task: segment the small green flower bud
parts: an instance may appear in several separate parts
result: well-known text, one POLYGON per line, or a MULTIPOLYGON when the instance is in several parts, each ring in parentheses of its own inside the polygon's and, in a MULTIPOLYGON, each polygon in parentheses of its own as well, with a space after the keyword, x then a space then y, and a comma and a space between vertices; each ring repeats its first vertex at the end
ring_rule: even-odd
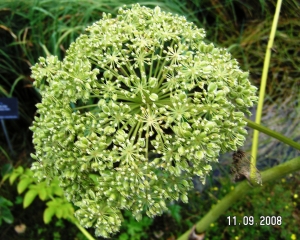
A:
POLYGON ((155 88, 156 87, 158 82, 157 79, 158 78, 151 77, 149 80, 149 84, 150 88, 155 88))
POLYGON ((204 157, 205 156, 203 151, 197 151, 195 154, 195 158, 199 160, 202 160, 204 157))
POLYGON ((181 145, 178 149, 179 154, 180 156, 184 155, 185 152, 183 147, 181 145))
POLYGON ((236 102, 239 106, 244 106, 245 105, 244 101, 240 98, 238 98, 237 97, 236 102))
POLYGON ((188 199, 187 195, 181 195, 181 201, 184 203, 188 203, 188 199))
POLYGON ((158 95, 154 93, 153 93, 148 97, 153 101, 157 101, 158 99, 158 95))
POLYGON ((108 199, 109 201, 113 201, 116 200, 116 195, 115 194, 111 194, 108 199))
POLYGON ((142 215, 143 214, 139 213, 134 215, 136 220, 139 221, 143 220, 142 219, 142 215))

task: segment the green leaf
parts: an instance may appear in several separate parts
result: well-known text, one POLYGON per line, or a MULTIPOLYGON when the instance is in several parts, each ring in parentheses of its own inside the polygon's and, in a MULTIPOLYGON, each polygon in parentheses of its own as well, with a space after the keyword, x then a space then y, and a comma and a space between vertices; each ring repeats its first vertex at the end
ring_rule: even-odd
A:
POLYGON ((54 194, 58 196, 63 196, 63 191, 61 187, 57 186, 56 187, 52 187, 54 188, 52 189, 54 194))
POLYGON ((31 204, 37 195, 38 193, 36 189, 32 189, 30 190, 26 193, 24 198, 23 207, 26 208, 31 204))
POLYGON ((10 175, 9 180, 10 184, 12 185, 16 179, 19 175, 19 174, 14 172, 10 175))
POLYGON ((122 233, 119 237, 118 239, 121 240, 128 240, 129 238, 127 234, 128 233, 122 233))
POLYGON ((31 178, 25 177, 27 178, 24 178, 18 183, 17 190, 19 194, 23 193, 24 191, 29 185, 30 184, 32 183, 33 179, 31 178))
POLYGON ((61 208, 64 206, 58 206, 56 209, 55 213, 57 218, 59 218, 59 219, 63 217, 63 215, 66 215, 62 213, 65 212, 63 210, 65 209, 61 208))
POLYGON ((39 198, 43 201, 45 201, 48 197, 48 193, 46 188, 41 188, 39 191, 39 198))
POLYGON ((1 216, 0 216, 5 222, 9 224, 13 223, 14 219, 13 215, 11 213, 10 208, 9 210, 6 206, 5 208, 1 208, 1 216))
POLYGON ((34 174, 32 170, 30 168, 26 168, 23 174, 28 176, 29 177, 33 177, 33 173, 34 174))
POLYGON ((69 218, 71 219, 74 215, 74 209, 73 205, 68 202, 67 201, 64 205, 64 211, 65 209, 63 217, 65 218, 69 218))
MULTIPOLYGON (((58 218, 71 218, 73 217, 74 209, 72 205, 72 204, 61 198, 55 198, 52 200, 47 202, 46 205, 47 205, 49 209, 53 209, 53 213, 51 213, 53 215, 54 213, 57 217, 58 218)), ((49 215, 50 214, 50 210, 47 211, 49 211, 49 215)))
POLYGON ((23 196, 18 195, 16 198, 14 203, 17 204, 21 204, 23 201, 23 196))
POLYGON ((1 182, 3 182, 7 180, 9 177, 10 179, 11 174, 8 174, 4 175, 1 182))
POLYGON ((52 218, 56 211, 56 208, 54 207, 48 207, 45 211, 44 210, 43 219, 45 223, 46 224, 51 223, 49 222, 53 219, 52 218))
POLYGON ((5 198, 1 196, 0 197, 0 207, 14 206, 13 205, 13 203, 5 198))
POLYGON ((172 217, 175 219, 178 224, 180 224, 181 218, 180 212, 181 210, 181 206, 176 204, 172 205, 171 204, 168 208, 172 217))
POLYGON ((54 194, 58 196, 63 196, 63 189, 59 186, 59 182, 57 178, 56 178, 51 182, 51 183, 50 187, 51 186, 50 190, 52 195, 54 194))
POLYGON ((9 178, 9 181, 12 186, 13 183, 16 179, 18 177, 24 172, 24 170, 22 166, 19 166, 18 168, 13 171, 9 178))

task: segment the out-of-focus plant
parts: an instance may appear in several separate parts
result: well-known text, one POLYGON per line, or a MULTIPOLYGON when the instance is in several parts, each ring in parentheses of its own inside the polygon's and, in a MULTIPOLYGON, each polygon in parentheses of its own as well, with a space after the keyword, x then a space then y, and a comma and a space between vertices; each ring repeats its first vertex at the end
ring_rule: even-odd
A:
MULTIPOLYGON (((87 231, 79 225, 77 221, 74 216, 74 209, 72 204, 67 201, 63 194, 63 189, 59 186, 59 182, 57 178, 54 178, 49 184, 49 181, 42 181, 38 182, 33 176, 32 170, 20 166, 4 176, 2 181, 9 179, 10 184, 13 184, 18 179, 17 190, 20 195, 26 191, 23 201, 23 207, 26 208, 31 205, 35 198, 38 196, 41 200, 46 202, 47 207, 44 211, 43 218, 44 221, 47 225, 52 219, 54 215, 59 219, 63 218, 68 220, 76 225, 88 239, 93 239, 87 231)), ((7 210, 3 213, 6 213, 4 220, 9 220, 7 210)), ((2 201, 8 206, 9 202, 7 201, 2 201)))
POLYGON ((146 216, 143 216, 141 220, 140 221, 136 221, 129 210, 125 210, 123 216, 124 214, 124 220, 122 224, 121 230, 125 231, 123 233, 119 235, 118 240, 134 240, 145 239, 149 238, 146 231, 150 226, 153 222, 153 219, 146 216))
MULTIPOLYGON (((0 227, 4 221, 9 224, 10 224, 14 221, 14 217, 12 213, 11 212, 11 208, 14 204, 5 196, 0 196, 0 227)), ((10 172, 11 172, 12 168, 11 164, 5 164, 3 165, 2 166, 0 172, 1 177, 0 186, 1 187, 3 183, 4 182, 3 177, 10 172)), ((2 152, 7 159, 10 160, 9 156, 6 152, 5 150, 0 147, 1 152, 2 152)))
POLYGON ((119 230, 122 218, 121 209, 130 209, 137 220, 141 220, 144 209, 149 217, 153 217, 167 210, 166 201, 180 199, 184 202, 188 202, 187 193, 193 187, 192 176, 197 175, 204 181, 211 168, 210 163, 217 161, 219 153, 234 150, 243 145, 246 134, 244 116, 256 100, 256 88, 250 84, 247 73, 240 69, 236 60, 225 50, 204 42, 205 32, 182 17, 161 11, 159 7, 152 9, 135 5, 130 9, 120 9, 116 18, 104 14, 103 19, 87 28, 87 34, 83 34, 70 46, 63 61, 59 61, 57 57, 40 58, 38 63, 32 68, 32 76, 35 80, 34 85, 40 89, 43 101, 37 105, 38 113, 32 127, 36 153, 31 156, 38 161, 31 166, 39 180, 58 178, 68 200, 74 202, 80 209, 74 213, 84 227, 95 227, 97 236, 107 236, 119 230))
POLYGON ((1 196, 0 197, 0 226, 1 226, 3 221, 10 224, 11 223, 14 221, 14 218, 11 212, 10 207, 13 206, 13 203, 7 199, 1 196))

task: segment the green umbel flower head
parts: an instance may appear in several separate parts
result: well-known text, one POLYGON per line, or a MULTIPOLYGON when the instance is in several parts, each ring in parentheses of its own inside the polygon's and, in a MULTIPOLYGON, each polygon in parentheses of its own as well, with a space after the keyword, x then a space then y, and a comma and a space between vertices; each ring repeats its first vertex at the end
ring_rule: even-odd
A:
POLYGON ((40 58, 38 63, 32 68, 32 76, 42 95, 42 103, 37 104, 38 114, 32 128, 36 154, 31 156, 37 160, 32 167, 39 179, 57 176, 68 200, 73 202, 80 208, 74 213, 84 227, 95 227, 97 236, 107 237, 119 229, 122 217, 121 209, 130 209, 137 220, 141 219, 144 210, 151 218, 166 210, 166 202, 170 200, 180 200, 187 202, 187 193, 193 186, 191 179, 197 174, 203 181, 211 169, 211 162, 216 162, 220 152, 235 150, 243 144, 246 135, 244 115, 257 99, 255 95, 256 88, 248 82, 248 73, 241 71, 236 60, 224 49, 217 48, 204 42, 205 32, 182 17, 163 12, 157 6, 154 10, 135 5, 130 9, 120 9, 117 18, 105 14, 102 19, 86 29, 87 34, 82 34, 70 47, 64 59, 60 61, 55 57, 40 58))

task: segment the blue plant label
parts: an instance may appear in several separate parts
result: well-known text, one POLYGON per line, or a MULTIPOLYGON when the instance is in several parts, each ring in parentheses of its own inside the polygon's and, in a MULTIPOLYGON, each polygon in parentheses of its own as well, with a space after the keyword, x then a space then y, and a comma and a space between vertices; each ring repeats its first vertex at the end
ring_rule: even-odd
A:
POLYGON ((17 98, 0 98, 0 119, 17 119, 18 117, 18 102, 17 98))

